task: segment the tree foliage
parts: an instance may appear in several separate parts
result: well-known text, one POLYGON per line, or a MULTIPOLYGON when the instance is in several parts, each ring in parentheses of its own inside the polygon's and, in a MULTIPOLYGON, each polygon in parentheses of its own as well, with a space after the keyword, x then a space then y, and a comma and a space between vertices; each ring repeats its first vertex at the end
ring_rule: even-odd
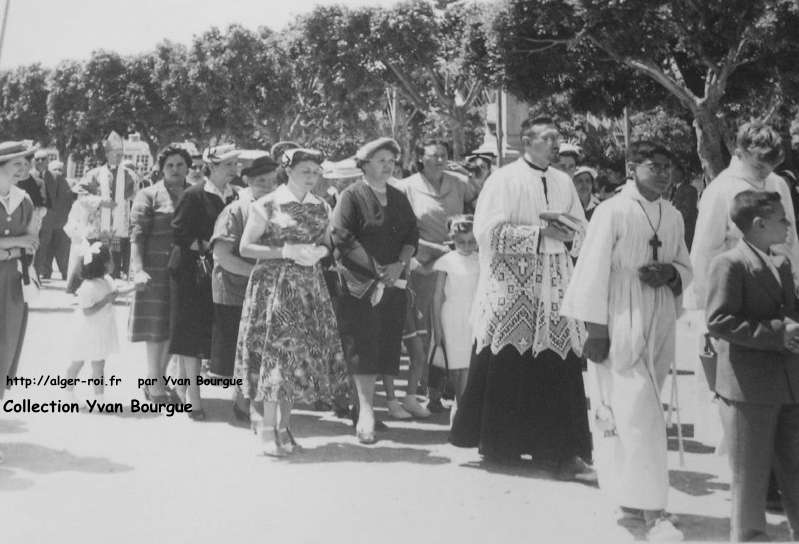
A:
POLYGON ((617 114, 624 105, 641 110, 661 105, 669 111, 689 115, 695 130, 698 154, 707 177, 714 177, 724 166, 732 126, 749 112, 762 116, 774 111, 795 93, 799 69, 791 60, 799 51, 794 35, 799 19, 799 7, 794 0, 548 0, 527 1, 510 0, 495 21, 497 52, 508 87, 532 101, 553 92, 569 92, 576 110, 617 114))
POLYGON ((0 74, 0 132, 7 134, 24 134, 27 138, 41 141, 48 140, 47 128, 45 122, 47 110, 47 72, 40 65, 36 64, 0 74))

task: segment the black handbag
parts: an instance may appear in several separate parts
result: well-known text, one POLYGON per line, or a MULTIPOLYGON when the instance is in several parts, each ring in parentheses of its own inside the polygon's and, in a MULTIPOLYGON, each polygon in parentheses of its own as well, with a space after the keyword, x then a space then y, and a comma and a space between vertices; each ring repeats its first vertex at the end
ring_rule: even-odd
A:
POLYGON ((710 334, 706 333, 704 336, 704 346, 702 351, 699 356, 708 386, 711 391, 715 392, 718 355, 712 342, 710 334))
POLYGON ((453 400, 455 396, 454 388, 449 376, 449 367, 447 354, 444 346, 443 339, 434 339, 430 346, 427 363, 429 370, 429 385, 439 390, 442 398, 449 400, 453 400), (438 359, 443 359, 443 368, 433 363, 438 359))
POLYGON ((195 282, 198 287, 207 286, 211 281, 211 276, 213 268, 213 256, 209 253, 198 252, 194 259, 195 277, 195 282))

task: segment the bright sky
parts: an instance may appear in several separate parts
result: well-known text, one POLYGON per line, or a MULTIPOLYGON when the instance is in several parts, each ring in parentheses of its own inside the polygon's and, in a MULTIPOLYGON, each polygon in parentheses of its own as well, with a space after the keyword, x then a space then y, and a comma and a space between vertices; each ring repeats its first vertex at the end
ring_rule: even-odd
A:
MULTIPOLYGON (((130 54, 150 50, 163 39, 188 44, 194 35, 216 26, 223 28, 232 23, 238 23, 253 29, 264 25, 279 30, 297 14, 308 12, 316 5, 343 4, 354 6, 395 4, 396 0, 125 0, 10 0, 9 19, 5 38, 0 55, 0 68, 4 69, 39 62, 47 66, 53 66, 63 59, 86 59, 94 49, 104 49, 130 54)), ((5 1, 0 0, 0 12, 5 1)))

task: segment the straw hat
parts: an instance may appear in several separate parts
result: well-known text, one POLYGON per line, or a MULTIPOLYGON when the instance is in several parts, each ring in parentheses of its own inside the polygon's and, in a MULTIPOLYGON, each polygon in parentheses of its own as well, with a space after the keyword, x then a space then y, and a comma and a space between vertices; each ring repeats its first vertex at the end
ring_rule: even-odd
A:
POLYGON ((29 141, 6 141, 1 143, 0 144, 0 163, 4 163, 19 157, 31 158, 36 153, 36 147, 29 141))

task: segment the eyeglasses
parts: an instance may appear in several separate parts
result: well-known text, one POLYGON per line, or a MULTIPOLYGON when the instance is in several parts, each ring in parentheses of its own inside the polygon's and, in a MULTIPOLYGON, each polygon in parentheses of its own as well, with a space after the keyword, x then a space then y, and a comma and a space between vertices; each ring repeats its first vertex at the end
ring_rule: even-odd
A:
POLYGON ((384 158, 380 159, 372 159, 368 161, 369 163, 376 164, 381 166, 392 165, 392 166, 397 164, 399 162, 395 159, 391 158, 384 158))
POLYGON ((431 159, 444 161, 448 160, 448 155, 445 153, 436 153, 434 154, 425 154, 424 157, 426 159, 431 159))
POLYGON ((639 163, 640 165, 645 166, 654 172, 659 173, 668 173, 671 171, 672 167, 671 163, 657 163, 650 161, 646 161, 648 162, 639 163))

